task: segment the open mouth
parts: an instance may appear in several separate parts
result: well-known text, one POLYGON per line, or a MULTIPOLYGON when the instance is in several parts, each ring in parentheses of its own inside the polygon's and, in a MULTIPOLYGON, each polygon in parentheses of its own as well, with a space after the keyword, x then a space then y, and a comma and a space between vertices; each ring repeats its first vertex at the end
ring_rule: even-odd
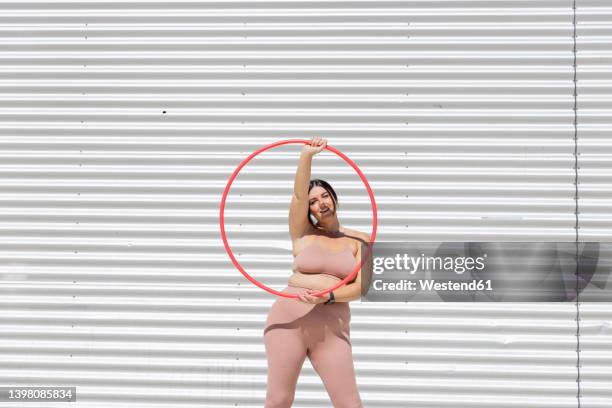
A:
POLYGON ((326 210, 322 210, 321 213, 321 214, 325 214, 329 213, 330 210, 328 209, 324 209, 326 210))

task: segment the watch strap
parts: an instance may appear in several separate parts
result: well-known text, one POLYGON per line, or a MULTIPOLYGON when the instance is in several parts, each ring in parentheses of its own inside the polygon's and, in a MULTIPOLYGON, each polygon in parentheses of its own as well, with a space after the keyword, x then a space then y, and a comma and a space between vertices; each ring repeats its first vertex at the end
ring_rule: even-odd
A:
POLYGON ((330 297, 329 298, 326 302, 324 302, 325 305, 330 304, 336 303, 335 302, 335 296, 332 290, 331 292, 329 292, 330 297))

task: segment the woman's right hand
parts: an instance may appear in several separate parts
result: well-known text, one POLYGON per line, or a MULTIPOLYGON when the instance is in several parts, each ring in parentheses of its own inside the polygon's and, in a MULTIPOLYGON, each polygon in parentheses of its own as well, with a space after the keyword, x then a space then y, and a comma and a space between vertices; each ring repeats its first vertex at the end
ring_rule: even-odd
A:
POLYGON ((327 140, 322 138, 318 136, 314 136, 310 141, 309 144, 304 145, 303 149, 302 147, 302 152, 303 152, 312 156, 322 151, 327 145, 327 140))
POLYGON ((299 288, 297 295, 298 295, 296 299, 304 303, 311 304, 317 304, 326 302, 329 298, 328 294, 321 296, 315 296, 310 293, 316 292, 315 290, 304 288, 299 288))

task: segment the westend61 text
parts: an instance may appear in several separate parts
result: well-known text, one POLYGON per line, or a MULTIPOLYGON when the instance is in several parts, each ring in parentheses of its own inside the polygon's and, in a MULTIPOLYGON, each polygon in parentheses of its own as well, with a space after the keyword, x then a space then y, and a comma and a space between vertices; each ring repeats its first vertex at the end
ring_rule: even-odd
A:
POLYGON ((403 279, 403 280, 392 282, 385 282, 381 280, 374 280, 372 287, 378 291, 414 291, 418 290, 425 291, 492 291, 491 280, 473 280, 469 282, 452 282, 454 281, 439 282, 435 280, 417 280, 418 284, 414 281, 403 279))

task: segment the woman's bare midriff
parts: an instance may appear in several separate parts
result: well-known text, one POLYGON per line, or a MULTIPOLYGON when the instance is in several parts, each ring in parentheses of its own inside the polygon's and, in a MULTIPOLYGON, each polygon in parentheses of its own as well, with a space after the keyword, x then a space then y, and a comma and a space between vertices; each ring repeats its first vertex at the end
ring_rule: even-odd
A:
POLYGON ((335 286, 341 279, 332 275, 320 273, 304 273, 296 271, 289 277, 288 285, 311 289, 314 290, 324 290, 335 286))

